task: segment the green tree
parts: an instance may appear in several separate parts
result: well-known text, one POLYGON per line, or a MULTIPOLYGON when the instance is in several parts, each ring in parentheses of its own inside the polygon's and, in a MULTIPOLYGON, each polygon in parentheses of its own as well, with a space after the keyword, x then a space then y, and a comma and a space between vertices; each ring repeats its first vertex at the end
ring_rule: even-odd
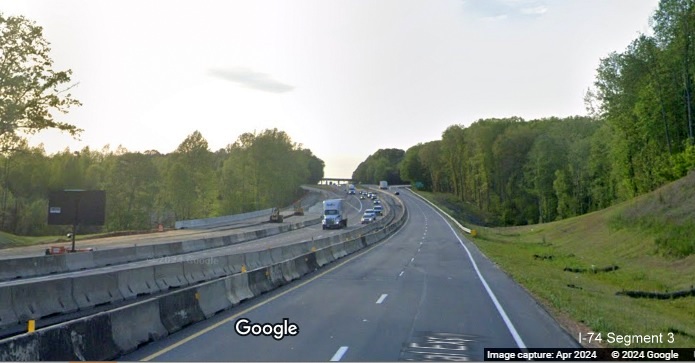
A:
POLYGON ((0 12, 0 95, 0 148, 4 150, 10 148, 20 134, 31 134, 44 129, 53 128, 65 131, 75 136, 82 130, 73 125, 55 120, 52 111, 66 113, 70 107, 80 105, 79 101, 73 98, 69 92, 71 79, 71 71, 54 71, 53 62, 49 55, 49 42, 44 39, 42 28, 24 17, 5 16, 0 12))

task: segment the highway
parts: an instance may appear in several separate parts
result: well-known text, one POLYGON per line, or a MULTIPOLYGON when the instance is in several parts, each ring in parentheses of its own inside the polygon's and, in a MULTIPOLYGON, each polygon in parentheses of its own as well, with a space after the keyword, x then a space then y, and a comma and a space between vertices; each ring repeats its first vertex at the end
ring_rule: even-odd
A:
POLYGON ((487 259, 462 235, 454 231, 441 215, 409 192, 403 191, 401 197, 409 212, 409 218, 402 229, 384 241, 270 293, 243 303, 210 319, 188 327, 159 341, 147 345, 118 360, 193 361, 278 361, 483 360, 483 349, 493 347, 513 348, 518 347, 579 347, 578 343, 568 334, 519 286, 487 259), (253 323, 280 324, 286 319, 300 329, 296 335, 277 340, 270 336, 242 336, 235 331, 235 323, 243 318, 253 323))

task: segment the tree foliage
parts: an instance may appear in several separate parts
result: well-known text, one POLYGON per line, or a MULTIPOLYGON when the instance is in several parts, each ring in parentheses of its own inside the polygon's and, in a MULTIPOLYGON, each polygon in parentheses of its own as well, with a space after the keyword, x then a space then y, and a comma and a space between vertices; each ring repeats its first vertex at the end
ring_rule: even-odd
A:
POLYGON ((21 16, 11 16, 7 17, 0 13, 0 147, 3 151, 14 149, 18 137, 24 134, 31 134, 44 129, 53 128, 65 131, 74 136, 81 131, 76 126, 54 119, 52 112, 66 113, 70 107, 80 105, 79 101, 73 98, 69 92, 71 79, 71 70, 57 71, 53 69, 53 62, 49 55, 49 42, 44 39, 41 27, 21 16))
POLYGON ((368 157, 364 162, 360 163, 352 175, 352 179, 362 183, 377 184, 384 179, 390 184, 399 184, 403 183, 400 172, 400 163, 404 157, 405 153, 403 150, 391 148, 392 149, 380 149, 376 152, 368 157))
POLYGON ((63 228, 46 225, 49 191, 68 189, 102 189, 106 191, 106 231, 151 229, 161 223, 171 227, 176 220, 210 217, 288 205, 301 196, 300 184, 314 184, 323 178, 324 162, 309 151, 294 143, 286 133, 273 129, 256 134, 246 133, 224 149, 211 153, 207 140, 197 130, 185 138, 174 152, 163 154, 156 151, 131 152, 119 146, 114 152, 107 145, 100 152, 86 148, 74 152, 68 149, 53 155, 47 155, 42 147, 29 147, 25 141, 19 143, 14 153, 0 156, 2 175, 0 186, 0 230, 25 235, 63 234, 63 228))

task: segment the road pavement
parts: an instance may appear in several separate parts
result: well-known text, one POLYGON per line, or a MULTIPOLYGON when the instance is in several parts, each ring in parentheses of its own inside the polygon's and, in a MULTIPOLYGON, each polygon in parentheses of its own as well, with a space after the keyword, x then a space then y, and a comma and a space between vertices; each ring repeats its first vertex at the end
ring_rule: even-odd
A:
POLYGON ((568 334, 519 286, 480 253, 478 249, 429 206, 404 190, 400 196, 409 210, 409 218, 404 227, 384 242, 346 258, 285 287, 244 303, 211 319, 191 326, 171 336, 143 347, 119 360, 196 361, 308 361, 483 360, 483 348, 506 348, 579 347, 578 343, 568 334), (242 335, 246 319, 251 324, 297 325, 298 334, 285 336, 279 340, 271 336, 242 335))

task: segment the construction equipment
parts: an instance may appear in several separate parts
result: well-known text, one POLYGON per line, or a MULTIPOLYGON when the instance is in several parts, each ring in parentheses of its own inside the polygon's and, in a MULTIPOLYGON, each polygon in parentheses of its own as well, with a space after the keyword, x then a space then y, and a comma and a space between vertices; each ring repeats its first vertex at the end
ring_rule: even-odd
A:
POLYGON ((302 216, 304 215, 304 211, 302 205, 301 207, 301 203, 298 202, 294 204, 294 215, 297 216, 302 216))
POLYGON ((283 217, 281 213, 280 215, 280 209, 278 208, 273 208, 273 209, 270 216, 270 222, 273 223, 282 223, 283 221, 283 217))

